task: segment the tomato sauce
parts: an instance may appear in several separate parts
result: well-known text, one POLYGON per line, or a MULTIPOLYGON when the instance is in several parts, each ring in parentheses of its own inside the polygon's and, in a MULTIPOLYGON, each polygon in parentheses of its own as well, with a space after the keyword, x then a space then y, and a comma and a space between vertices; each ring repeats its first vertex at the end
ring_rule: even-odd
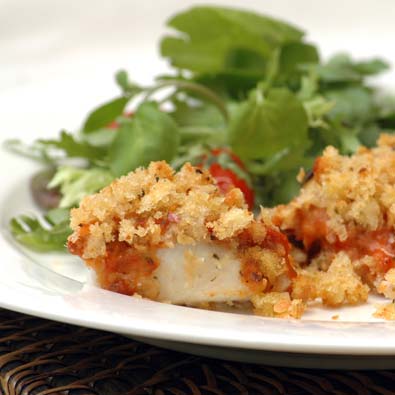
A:
POLYGON ((343 242, 338 241, 333 244, 334 251, 346 251, 352 259, 359 259, 365 256, 373 256, 377 264, 376 268, 378 272, 385 273, 391 268, 395 268, 395 234, 393 230, 384 228, 376 231, 366 231, 356 232, 343 242))
POLYGON ((328 217, 324 209, 315 207, 311 207, 309 210, 307 215, 302 212, 298 212, 296 219, 295 232, 295 236, 297 240, 301 240, 305 248, 309 250, 313 243, 317 241, 325 240, 328 233, 327 221, 328 217))
MULTIPOLYGON (((147 253, 138 251, 132 248, 128 243, 116 241, 107 244, 105 258, 101 257, 97 259, 87 260, 87 263, 94 268, 97 274, 99 284, 104 288, 116 292, 128 295, 132 295, 138 291, 140 285, 150 278, 152 274, 160 264, 154 252, 147 253)), ((89 233, 89 225, 84 225, 80 231, 80 237, 76 243, 69 242, 68 247, 71 253, 82 256, 85 246, 86 238, 89 233)))
POLYGON ((131 295, 138 291, 139 286, 145 279, 150 278, 152 274, 159 265, 158 261, 155 254, 142 253, 132 248, 127 242, 112 242, 107 245, 107 250, 99 276, 99 280, 104 288, 124 294, 131 295))
POLYGON ((283 255, 287 265, 289 273, 289 277, 292 278, 296 277, 296 272, 290 259, 291 246, 286 236, 282 233, 278 231, 273 228, 268 228, 265 243, 266 248, 272 249, 276 251, 281 255, 283 255), (280 245, 284 251, 278 250, 280 245))
POLYGON ((365 256, 373 256, 377 264, 376 271, 384 273, 395 266, 395 232, 388 228, 372 231, 359 230, 349 231, 349 237, 344 241, 337 240, 330 244, 327 239, 328 230, 327 223, 328 217, 324 209, 313 207, 308 211, 308 215, 301 212, 298 214, 297 221, 295 228, 295 236, 297 240, 301 240, 308 253, 312 246, 318 244, 319 249, 336 252, 345 251, 354 260, 360 259, 365 256))

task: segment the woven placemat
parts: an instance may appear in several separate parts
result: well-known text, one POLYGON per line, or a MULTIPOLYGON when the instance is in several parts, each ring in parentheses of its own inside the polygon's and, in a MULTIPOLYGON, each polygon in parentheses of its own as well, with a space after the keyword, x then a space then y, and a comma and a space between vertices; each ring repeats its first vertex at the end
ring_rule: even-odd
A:
POLYGON ((193 356, 152 347, 114 334, 58 323, 0 309, 0 394, 5 395, 146 395, 254 395, 259 394, 276 395, 280 394, 295 395, 309 394, 316 395, 336 394, 359 395, 379 394, 384 395, 395 394, 395 372, 389 371, 365 372, 347 371, 325 371, 279 368, 228 362, 193 356))

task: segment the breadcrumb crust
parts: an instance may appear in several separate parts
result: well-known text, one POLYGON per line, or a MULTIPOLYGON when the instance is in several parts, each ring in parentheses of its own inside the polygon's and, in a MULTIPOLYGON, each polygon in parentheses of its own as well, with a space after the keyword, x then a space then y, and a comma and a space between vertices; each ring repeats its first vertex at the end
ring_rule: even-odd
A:
MULTIPOLYGON (((303 186, 299 195, 288 204, 279 206, 272 211, 273 220, 286 234, 303 243, 302 251, 292 254, 300 258, 301 268, 293 286, 293 296, 306 300, 321 298, 326 305, 333 306, 365 302, 370 289, 383 294, 387 297, 395 297, 395 273, 390 268, 394 266, 395 232, 395 136, 382 134, 377 143, 377 147, 370 149, 362 146, 353 156, 343 156, 332 146, 327 147, 322 156, 315 161, 312 178, 303 186)), ((301 182, 304 177, 304 171, 297 177, 301 182)))
POLYGON ((130 294, 137 293, 155 300, 159 291, 153 273, 160 263, 155 257, 155 251, 160 248, 171 248, 177 245, 194 245, 198 243, 217 243, 234 252, 241 262, 240 277, 255 294, 285 291, 289 289, 293 270, 287 240, 271 222, 267 215, 262 215, 259 220, 255 220, 252 213, 248 210, 242 193, 239 189, 233 188, 224 195, 218 188, 215 181, 207 171, 185 164, 179 172, 175 172, 166 162, 152 162, 147 169, 141 168, 115 181, 96 194, 87 197, 82 200, 79 207, 71 210, 71 227, 73 232, 68 241, 69 250, 83 258, 98 274, 99 281, 103 287, 116 291, 130 294), (139 260, 138 266, 129 262, 139 260), (144 273, 136 280, 138 271, 144 273), (117 261, 117 256, 121 256, 122 264, 117 261))
MULTIPOLYGON (((299 195, 287 205, 282 205, 272 210, 262 208, 257 221, 247 209, 241 190, 234 188, 223 196, 208 172, 187 164, 177 173, 164 162, 154 162, 146 169, 139 169, 115 181, 99 193, 83 199, 79 208, 72 210, 71 217, 72 234, 69 239, 69 248, 89 264, 100 261, 102 266, 106 258, 108 246, 112 243, 124 243, 143 254, 156 248, 173 248, 176 244, 191 245, 202 242, 218 243, 236 251, 239 257, 250 263, 241 274, 244 279, 249 278, 254 284, 254 295, 251 299, 256 314, 275 317, 301 317, 308 301, 319 299, 327 306, 364 303, 371 291, 378 292, 391 299, 395 298, 395 266, 394 258, 395 246, 395 136, 382 135, 374 149, 361 148, 352 157, 342 156, 334 147, 327 147, 322 156, 315 161, 313 177, 303 187, 299 195), (283 243, 268 243, 270 233, 277 225, 288 235, 304 243, 303 248, 294 247, 290 257, 283 243), (379 261, 375 253, 370 253, 370 247, 362 252, 357 251, 361 243, 384 243, 378 239, 385 230, 385 245, 375 246, 386 256, 379 261), (297 276, 291 275, 289 262, 297 262, 297 276), (357 238, 360 244, 351 248, 349 242, 357 238)), ((394 320, 394 304, 379 307, 374 316, 394 320)), ((138 293, 155 300, 154 283, 151 278, 147 283, 142 282, 142 287, 152 289, 138 293)), ((297 179, 303 180, 305 172, 301 171, 297 179)), ((130 279, 125 273, 126 282, 130 279)))
POLYGON ((183 244, 192 244, 202 241, 230 239, 248 227, 253 221, 253 214, 247 210, 241 191, 235 188, 225 196, 221 194, 209 173, 187 164, 177 173, 165 162, 152 162, 147 169, 139 168, 134 172, 115 181, 98 193, 84 198, 79 207, 71 210, 71 226, 73 233, 68 240, 72 243, 84 237, 85 242, 82 258, 93 259, 104 255, 107 242, 124 241, 135 248, 142 250, 153 247, 170 248, 176 243, 183 244), (83 226, 89 226, 89 235, 85 237, 81 235, 83 226))
POLYGON ((355 228, 374 231, 381 227, 386 226, 395 229, 395 136, 382 134, 377 143, 378 147, 371 149, 362 146, 353 156, 342 156, 335 148, 330 146, 326 148, 322 156, 316 160, 314 168, 314 176, 302 189, 300 194, 290 204, 279 206, 276 210, 275 216, 280 220, 282 229, 294 229, 297 221, 296 217, 300 210, 308 210, 312 207, 324 209, 328 217, 326 223, 328 227, 327 238, 329 242, 338 239, 343 242, 355 228))

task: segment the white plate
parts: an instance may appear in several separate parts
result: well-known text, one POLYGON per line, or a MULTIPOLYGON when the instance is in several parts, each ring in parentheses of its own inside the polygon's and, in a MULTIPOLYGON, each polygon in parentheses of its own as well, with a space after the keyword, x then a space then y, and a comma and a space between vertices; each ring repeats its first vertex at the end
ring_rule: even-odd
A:
MULTIPOLYGON (((61 255, 41 255, 27 253, 13 243, 7 228, 8 219, 14 214, 34 209, 27 188, 28 177, 36 170, 35 165, 0 150, 0 217, 1 225, 0 248, 0 306, 10 309, 64 322, 112 331, 173 349, 222 358, 279 365, 321 368, 395 368, 395 324, 372 319, 374 304, 383 301, 371 299, 367 305, 336 310, 311 309, 301 321, 272 319, 231 313, 207 311, 163 304, 115 294, 86 285, 86 271, 78 259, 61 255), (337 313, 340 319, 335 321, 330 318, 337 313)), ((165 64, 157 59, 155 47, 166 17, 189 3, 201 3, 206 1, 169 0, 165 2, 118 0, 116 9, 104 0, 87 0, 76 8, 70 7, 70 2, 38 0, 34 3, 6 0, 2 6, 3 26, 7 26, 7 34, 0 37, 3 59, 0 80, 1 138, 21 137, 26 140, 52 135, 62 127, 75 128, 92 106, 117 94, 117 90, 112 83, 112 73, 122 66, 128 68, 136 80, 146 82, 155 74, 166 71, 165 64), (109 20, 117 20, 116 27, 111 23, 111 36, 102 24, 109 20)), ((280 16, 305 28, 311 40, 319 43, 324 56, 340 48, 358 56, 383 55, 394 64, 394 58, 391 52, 393 24, 391 9, 395 9, 392 0, 378 2, 357 0, 324 2, 299 1, 283 0, 264 2, 256 0, 218 1, 222 4, 242 5, 280 16), (325 23, 329 17, 336 21, 336 25, 325 23)), ((395 81, 393 73, 385 81, 395 81)))
MULTIPOLYGON (((265 318, 230 312, 215 312, 158 303, 138 298, 125 296, 102 290, 89 284, 87 271, 79 259, 65 254, 35 254, 23 249, 13 241, 7 228, 9 218, 15 214, 34 210, 27 187, 27 182, 32 170, 30 163, 19 160, 19 171, 26 173, 6 177, 4 168, 0 195, 2 235, 0 239, 0 306, 13 310, 64 322, 111 331, 143 340, 150 343, 178 350, 220 358, 289 366, 349 368, 395 368, 395 325, 391 322, 382 322, 372 317, 375 303, 384 302, 380 299, 370 299, 369 303, 358 307, 334 309, 324 309, 320 306, 312 307, 301 321, 265 318), (335 314, 340 316, 335 322, 331 317, 335 314)), ((10 158, 1 165, 11 164, 16 159, 10 158)))

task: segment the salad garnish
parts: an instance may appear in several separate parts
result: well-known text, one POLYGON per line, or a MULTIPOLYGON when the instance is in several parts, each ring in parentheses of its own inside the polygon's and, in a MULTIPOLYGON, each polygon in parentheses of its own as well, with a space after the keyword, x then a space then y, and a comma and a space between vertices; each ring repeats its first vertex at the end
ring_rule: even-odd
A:
POLYGON ((292 25, 264 15, 238 9, 210 6, 197 6, 177 14, 166 23, 173 31, 160 41, 160 54, 172 65, 172 73, 157 77, 152 86, 142 86, 131 80, 125 70, 117 72, 115 78, 120 90, 119 95, 91 111, 77 132, 61 131, 57 139, 38 139, 30 145, 15 139, 4 144, 11 151, 42 163, 43 171, 31 181, 35 199, 45 211, 43 216, 21 215, 11 220, 11 230, 16 239, 27 247, 39 251, 64 250, 69 232, 69 209, 76 206, 83 197, 99 190, 113 180, 153 161, 165 160, 178 170, 185 162, 214 168, 236 186, 243 185, 248 204, 271 206, 289 201, 300 189, 295 178, 301 167, 308 170, 326 145, 334 145, 343 154, 352 154, 361 144, 372 147, 380 132, 391 133, 395 128, 395 103, 370 82, 372 77, 389 69, 389 64, 378 58, 359 61, 342 52, 325 61, 321 59, 318 48, 306 39, 303 31, 292 25), (207 166, 207 158, 215 158, 214 162, 207 166))

